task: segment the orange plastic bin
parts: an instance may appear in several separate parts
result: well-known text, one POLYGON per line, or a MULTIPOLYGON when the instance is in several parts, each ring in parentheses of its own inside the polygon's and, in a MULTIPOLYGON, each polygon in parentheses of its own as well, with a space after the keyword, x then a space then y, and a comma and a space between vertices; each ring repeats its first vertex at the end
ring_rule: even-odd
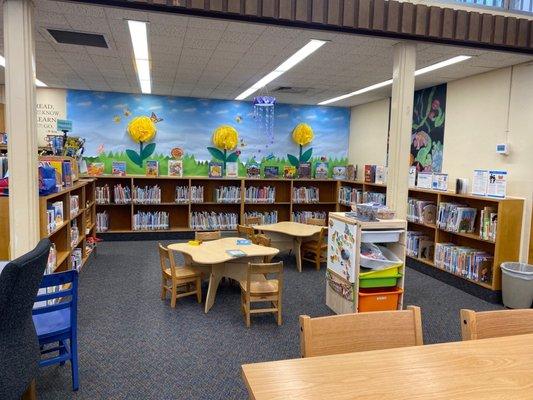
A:
POLYGON ((397 310, 400 296, 404 290, 397 287, 395 288, 376 288, 360 289, 358 296, 358 312, 380 311, 397 310))

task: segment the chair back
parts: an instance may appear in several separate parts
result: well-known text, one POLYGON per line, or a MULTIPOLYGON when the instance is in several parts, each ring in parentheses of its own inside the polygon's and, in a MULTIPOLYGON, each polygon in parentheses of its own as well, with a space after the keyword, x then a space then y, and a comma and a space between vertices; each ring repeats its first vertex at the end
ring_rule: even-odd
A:
POLYGON ((271 238, 264 234, 258 234, 254 236, 252 242, 257 245, 265 246, 266 247, 270 247, 271 245, 271 238))
POLYGON ((472 340, 533 333, 533 309, 499 310, 495 311, 477 312, 463 308, 460 312, 462 340, 472 340))
POLYGON ((245 216, 245 222, 244 224, 248 226, 259 225, 263 224, 262 223, 262 218, 259 216, 245 216))
POLYGON ((160 258, 160 265, 163 274, 167 269, 170 269, 172 278, 174 279, 176 266, 172 251, 166 247, 165 247, 160 243, 158 243, 158 247, 160 258))
POLYGON ((36 315, 48 313, 62 309, 70 308, 71 328, 76 330, 77 320, 78 277, 78 270, 70 270, 68 271, 44 275, 39 287, 42 289, 47 289, 45 294, 38 294, 36 298, 36 302, 46 302, 46 305, 33 309, 32 314, 36 315))
POLYGON ((423 345, 420 307, 410 306, 406 310, 375 312, 368 312, 311 318, 305 315, 300 315, 300 327, 301 353, 302 357, 308 357, 366 351, 410 346, 423 345))
POLYGON ((250 293, 250 286, 254 275, 262 275, 266 276, 269 275, 268 279, 278 279, 278 291, 281 292, 283 285, 283 261, 273 263, 248 263, 248 268, 247 272, 246 285, 247 292, 250 293))
POLYGON ((248 226, 242 225, 238 224, 240 225, 237 225, 237 231, 239 236, 242 237, 247 238, 251 240, 253 239, 255 232, 253 227, 252 226, 248 226))
POLYGON ((221 233, 220 231, 200 232, 196 231, 198 232, 195 232, 195 239, 198 240, 203 241, 207 241, 216 240, 221 238, 221 233))
POLYGON ((326 219, 318 218, 308 218, 306 222, 307 224, 311 225, 322 226, 326 226, 326 219))
POLYGON ((1 362, 0 385, 2 398, 13 399, 20 398, 32 380, 37 375, 39 366, 40 352, 36 333, 32 318, 32 309, 47 263, 50 246, 50 241, 43 238, 32 251, 8 263, 0 274, 0 358, 1 362))
POLYGON ((322 227, 320 233, 319 231, 318 240, 318 244, 320 245, 324 244, 327 240, 328 227, 322 227))

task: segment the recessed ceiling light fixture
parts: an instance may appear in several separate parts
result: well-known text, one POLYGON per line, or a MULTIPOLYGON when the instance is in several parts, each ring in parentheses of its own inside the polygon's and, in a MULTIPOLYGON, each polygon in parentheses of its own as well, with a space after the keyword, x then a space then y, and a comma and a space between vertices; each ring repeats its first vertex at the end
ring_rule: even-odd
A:
MULTIPOLYGON (((323 101, 318 103, 318 105, 325 105, 329 104, 351 97, 355 96, 380 88, 387 86, 392 84, 393 80, 389 78, 389 80, 366 87, 353 92, 330 99, 323 101)), ((439 69, 461 62, 467 60, 471 58, 471 56, 460 55, 438 63, 425 67, 415 71, 414 75, 417 76, 439 69)))
MULTIPOLYGON (((41 87, 47 87, 47 85, 43 82, 38 79, 35 79, 35 82, 36 86, 41 87)), ((6 61, 4 57, 0 55, 0 66, 4 67, 5 69, 5 63, 6 61)))
POLYGON ((138 77, 142 93, 150 94, 151 92, 150 61, 148 43, 148 35, 147 22, 128 20, 128 24, 133 48, 136 67, 138 77))
POLYGON ((292 68, 317 50, 326 43, 326 41, 314 39, 312 39, 305 45, 270 73, 266 75, 253 85, 234 99, 237 100, 244 100, 258 90, 262 88, 292 68))

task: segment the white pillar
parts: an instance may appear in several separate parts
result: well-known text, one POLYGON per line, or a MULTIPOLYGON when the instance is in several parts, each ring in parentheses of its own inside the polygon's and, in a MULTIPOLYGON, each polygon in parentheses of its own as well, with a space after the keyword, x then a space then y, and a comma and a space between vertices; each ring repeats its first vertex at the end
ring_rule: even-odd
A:
POLYGON ((391 119, 389 143, 387 189, 386 196, 388 206, 395 211, 398 218, 406 219, 407 210, 408 188, 408 176, 410 153, 414 88, 414 75, 416 63, 416 44, 404 42, 394 45, 393 83, 392 87, 391 110, 391 119))
POLYGON ((35 58, 33 0, 5 0, 3 6, 4 31, 6 102, 6 129, 8 134, 9 196, 10 245, 10 255, 11 259, 21 255, 30 250, 37 244, 39 237, 38 163, 37 154, 36 111, 35 88, 35 58))

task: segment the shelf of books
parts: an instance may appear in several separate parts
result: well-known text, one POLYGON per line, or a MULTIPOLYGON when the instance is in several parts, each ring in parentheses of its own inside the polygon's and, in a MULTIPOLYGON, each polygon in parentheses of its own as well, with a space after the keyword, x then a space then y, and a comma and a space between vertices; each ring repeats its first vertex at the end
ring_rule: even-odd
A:
POLYGON ((344 180, 339 181, 338 196, 337 200, 338 202, 340 211, 349 211, 351 203, 357 203, 376 202, 384 205, 386 201, 386 185, 381 183, 373 183, 361 181, 355 181, 344 180))
MULTIPOLYGON (((81 268, 85 263, 93 249, 94 237, 96 232, 95 221, 96 214, 94 197, 95 179, 84 179, 76 182, 70 187, 65 188, 55 193, 39 197, 40 238, 48 237, 52 243, 46 272, 49 273, 81 268)), ((0 197, 0 214, 2 218, 2 228, 0 247, 0 258, 9 260, 9 218, 8 209, 9 197, 0 197)))
POLYGON ((518 261, 524 200, 512 198, 499 199, 411 188, 409 192, 408 209, 407 257, 420 262, 430 267, 434 267, 491 290, 501 290, 501 277, 500 264, 505 261, 518 261))

